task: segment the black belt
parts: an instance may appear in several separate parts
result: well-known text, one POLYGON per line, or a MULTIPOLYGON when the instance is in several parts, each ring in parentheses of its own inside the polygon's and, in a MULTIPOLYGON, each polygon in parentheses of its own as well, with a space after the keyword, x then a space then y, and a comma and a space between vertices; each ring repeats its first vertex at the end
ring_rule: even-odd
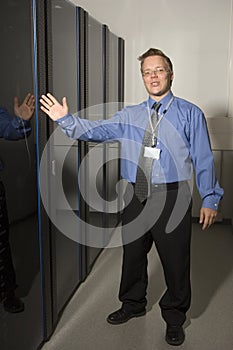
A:
MULTIPOLYGON (((176 190, 183 184, 187 183, 187 181, 181 181, 177 182, 168 183, 156 184, 151 184, 151 188, 152 192, 155 191, 165 191, 176 190)), ((135 186, 135 183, 130 183, 134 186, 135 186)))
POLYGON ((153 190, 155 191, 159 190, 160 191, 164 191, 177 190, 181 184, 181 182, 174 182, 170 183, 156 184, 152 184, 151 187, 152 192, 153 190))

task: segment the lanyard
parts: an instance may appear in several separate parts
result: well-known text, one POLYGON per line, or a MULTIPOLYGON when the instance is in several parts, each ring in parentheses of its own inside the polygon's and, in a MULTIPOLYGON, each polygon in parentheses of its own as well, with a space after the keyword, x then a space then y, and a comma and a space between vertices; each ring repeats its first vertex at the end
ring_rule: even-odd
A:
POLYGON ((156 137, 156 131, 159 125, 165 114, 168 110, 170 106, 174 99, 174 98, 173 94, 172 96, 162 113, 163 114, 159 115, 159 118, 154 128, 153 129, 151 118, 151 114, 148 101, 147 100, 147 105, 148 113, 150 124, 152 130, 152 134, 153 142, 155 141, 156 137))

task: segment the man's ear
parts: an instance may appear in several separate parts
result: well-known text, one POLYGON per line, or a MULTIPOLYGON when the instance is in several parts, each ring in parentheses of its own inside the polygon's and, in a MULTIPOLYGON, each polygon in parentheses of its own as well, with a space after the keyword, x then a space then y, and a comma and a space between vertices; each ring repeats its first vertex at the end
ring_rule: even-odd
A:
POLYGON ((174 73, 171 73, 170 82, 171 80, 171 86, 174 78, 174 73))

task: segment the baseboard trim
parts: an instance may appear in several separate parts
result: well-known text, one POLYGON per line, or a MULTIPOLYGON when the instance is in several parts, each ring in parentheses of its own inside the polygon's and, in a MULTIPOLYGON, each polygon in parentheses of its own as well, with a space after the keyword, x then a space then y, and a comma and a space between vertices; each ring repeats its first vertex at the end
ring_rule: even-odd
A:
MULTIPOLYGON (((232 219, 228 218, 224 218, 224 219, 216 221, 215 224, 229 225, 233 225, 232 219)), ((192 222, 195 223, 199 223, 199 217, 192 217, 192 222)))

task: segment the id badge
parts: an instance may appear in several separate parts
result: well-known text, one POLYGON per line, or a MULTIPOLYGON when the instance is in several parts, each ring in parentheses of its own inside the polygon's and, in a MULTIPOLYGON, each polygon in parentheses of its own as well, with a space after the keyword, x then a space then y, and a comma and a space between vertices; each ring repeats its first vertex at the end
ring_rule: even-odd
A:
POLYGON ((152 158, 158 160, 160 159, 160 154, 161 150, 160 149, 153 147, 155 148, 151 147, 145 147, 144 153, 144 157, 152 158))

